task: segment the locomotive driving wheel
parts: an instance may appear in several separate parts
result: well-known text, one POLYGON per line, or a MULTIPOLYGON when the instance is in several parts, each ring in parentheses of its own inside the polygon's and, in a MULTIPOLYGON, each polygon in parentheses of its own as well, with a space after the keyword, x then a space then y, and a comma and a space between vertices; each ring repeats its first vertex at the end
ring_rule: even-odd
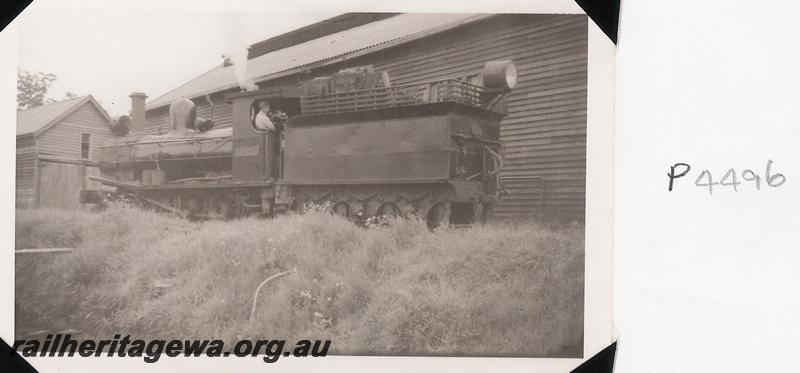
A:
POLYGON ((230 206, 228 198, 222 193, 215 193, 209 197, 209 210, 208 214, 211 218, 215 219, 219 219, 223 220, 229 218, 229 208, 230 206))
POLYGON ((433 229, 449 225, 449 218, 450 212, 449 203, 445 202, 438 202, 433 205, 428 211, 426 215, 426 220, 427 226, 431 229, 433 229))

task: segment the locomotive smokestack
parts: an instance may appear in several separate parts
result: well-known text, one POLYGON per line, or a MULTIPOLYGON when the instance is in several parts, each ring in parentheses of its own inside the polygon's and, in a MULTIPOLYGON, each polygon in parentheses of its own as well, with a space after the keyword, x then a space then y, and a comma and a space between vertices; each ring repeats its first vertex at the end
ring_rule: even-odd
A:
POLYGON ((144 128, 146 123, 145 114, 145 101, 147 97, 146 93, 140 92, 132 92, 129 96, 131 99, 131 128, 130 133, 140 133, 144 132, 144 128))

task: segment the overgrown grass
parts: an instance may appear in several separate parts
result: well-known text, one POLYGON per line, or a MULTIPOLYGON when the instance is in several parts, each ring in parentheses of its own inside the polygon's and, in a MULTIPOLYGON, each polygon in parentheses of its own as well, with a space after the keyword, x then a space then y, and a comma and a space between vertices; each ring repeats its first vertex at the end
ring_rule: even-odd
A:
POLYGON ((394 221, 386 227, 360 228, 341 218, 318 212, 261 220, 195 223, 119 205, 102 213, 17 210, 15 248, 76 247, 74 253, 18 255, 16 261, 16 332, 20 337, 32 331, 78 329, 80 338, 106 338, 121 333, 148 339, 218 338, 231 343, 239 339, 332 339, 331 352, 337 354, 548 356, 580 355, 583 335, 583 226, 576 224, 548 227, 532 222, 502 222, 466 229, 443 229, 431 232, 422 221, 394 221), (255 288, 267 277, 289 269, 293 273, 269 282, 262 290, 254 317, 249 317, 255 288))

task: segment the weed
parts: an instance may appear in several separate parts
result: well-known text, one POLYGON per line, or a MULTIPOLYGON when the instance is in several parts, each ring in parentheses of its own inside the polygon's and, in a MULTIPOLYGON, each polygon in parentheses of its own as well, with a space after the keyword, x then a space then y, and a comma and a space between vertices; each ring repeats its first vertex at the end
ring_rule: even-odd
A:
POLYGON ((583 333, 583 228, 582 224, 543 225, 533 222, 503 221, 467 229, 445 228, 430 231, 421 220, 380 219, 361 227, 328 212, 328 206, 310 206, 301 214, 291 214, 267 220, 248 219, 226 222, 193 222, 141 210, 123 202, 99 213, 17 210, 17 249, 60 246, 75 247, 74 253, 18 256, 16 264, 16 329, 20 336, 30 331, 76 329, 84 331, 80 338, 107 338, 117 332, 143 338, 219 338, 231 342, 240 338, 293 339, 313 338, 332 339, 332 354, 563 356, 565 349, 573 356, 580 355, 583 333), (268 283, 261 291, 253 318, 248 318, 255 289, 266 278, 289 269, 294 272, 268 283))

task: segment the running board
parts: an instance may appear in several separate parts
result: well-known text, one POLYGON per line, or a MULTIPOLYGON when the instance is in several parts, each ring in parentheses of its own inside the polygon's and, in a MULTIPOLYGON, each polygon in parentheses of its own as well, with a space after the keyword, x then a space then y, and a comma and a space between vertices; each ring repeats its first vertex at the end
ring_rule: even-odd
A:
POLYGON ((199 189, 241 188, 258 187, 270 187, 275 184, 274 180, 261 182, 250 182, 210 183, 188 184, 168 184, 144 185, 137 183, 131 183, 94 176, 89 176, 89 180, 97 181, 103 184, 111 186, 129 189, 137 191, 146 190, 176 190, 199 189))
POLYGON ((141 189, 142 185, 117 181, 95 176, 89 176, 89 180, 97 181, 103 184, 109 185, 111 186, 127 188, 136 190, 141 189))

